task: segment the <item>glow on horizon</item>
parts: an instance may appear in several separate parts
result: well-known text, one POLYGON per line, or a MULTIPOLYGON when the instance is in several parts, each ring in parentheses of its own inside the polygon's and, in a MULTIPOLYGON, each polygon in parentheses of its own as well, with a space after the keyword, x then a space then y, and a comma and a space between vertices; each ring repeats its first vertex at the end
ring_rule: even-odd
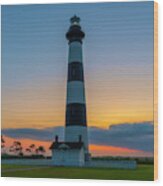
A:
MULTIPOLYGON (((90 153, 91 151, 92 156, 120 156, 139 157, 153 157, 153 153, 151 152, 142 151, 142 150, 131 149, 123 147, 110 146, 100 145, 90 144, 89 147, 90 153)), ((46 151, 46 155, 51 155, 51 150, 50 152, 49 148, 52 142, 48 141, 43 141, 28 139, 24 138, 20 139, 11 138, 6 136, 4 136, 6 150, 8 151, 11 146, 12 146, 14 141, 20 141, 22 146, 24 150, 23 152, 26 153, 25 149, 28 148, 31 144, 35 144, 36 147, 41 146, 39 145, 44 146, 44 147, 46 151)))

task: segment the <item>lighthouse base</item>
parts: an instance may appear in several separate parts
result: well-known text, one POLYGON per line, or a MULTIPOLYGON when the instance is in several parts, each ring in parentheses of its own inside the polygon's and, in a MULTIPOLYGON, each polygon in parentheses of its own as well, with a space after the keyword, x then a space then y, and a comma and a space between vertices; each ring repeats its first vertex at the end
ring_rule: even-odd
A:
POLYGON ((60 142, 56 141, 54 142, 53 142, 50 148, 52 151, 52 164, 56 166, 80 166, 78 167, 86 166, 86 165, 90 158, 90 154, 85 154, 84 143, 80 141, 76 142, 60 142))
POLYGON ((77 150, 71 149, 65 150, 55 149, 53 150, 52 151, 52 164, 56 166, 74 166, 81 167, 85 166, 84 154, 83 150, 79 149, 77 150))

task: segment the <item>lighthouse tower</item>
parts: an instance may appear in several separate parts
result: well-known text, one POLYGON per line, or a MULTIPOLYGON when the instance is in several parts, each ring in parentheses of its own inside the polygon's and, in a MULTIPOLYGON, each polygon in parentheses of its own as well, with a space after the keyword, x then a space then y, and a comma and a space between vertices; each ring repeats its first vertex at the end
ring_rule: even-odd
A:
POLYGON ((65 141, 59 141, 58 135, 55 137, 55 141, 51 144, 50 148, 52 152, 52 164, 56 166, 85 166, 88 162, 90 160, 90 156, 88 148, 87 124, 86 113, 85 89, 84 82, 83 62, 82 55, 82 41, 85 35, 81 28, 80 23, 80 18, 74 15, 70 20, 71 25, 66 35, 67 40, 68 38, 69 49, 68 66, 67 89, 66 113, 65 130, 65 141))
POLYGON ((82 52, 82 41, 85 35, 85 34, 82 30, 80 24, 80 18, 76 16, 73 16, 70 20, 71 25, 67 33, 66 32, 66 37, 68 40, 69 48, 68 67, 67 88, 67 93, 66 114, 66 118, 65 137, 65 141, 68 142, 78 142, 80 137, 80 140, 84 143, 85 160, 89 160, 88 142, 87 129, 86 108, 85 92, 84 79, 83 61, 82 52))

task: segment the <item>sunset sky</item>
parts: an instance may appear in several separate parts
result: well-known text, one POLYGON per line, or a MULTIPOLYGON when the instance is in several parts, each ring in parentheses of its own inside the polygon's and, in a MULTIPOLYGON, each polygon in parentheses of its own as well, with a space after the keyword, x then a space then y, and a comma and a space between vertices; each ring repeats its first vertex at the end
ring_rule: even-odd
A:
MULTIPOLYGON (((108 127, 116 125, 118 126, 123 124, 124 128, 130 125, 136 125, 149 126, 153 125, 153 18, 153 2, 138 2, 136 3, 118 3, 78 4, 18 5, 2 6, 2 130, 2 134, 4 130, 23 129, 38 129, 43 130, 47 128, 63 127, 65 123, 66 91, 68 56, 68 44, 65 37, 65 34, 69 27, 69 18, 75 14, 80 16, 82 29, 85 31, 86 36, 83 42, 83 57, 85 78, 88 126, 99 128, 109 131, 108 127)), ((151 149, 146 151, 153 153, 153 144, 151 139, 151 149)), ((93 142, 91 148, 98 149, 93 142)), ((117 152, 114 148, 114 143, 111 151, 117 152)), ((121 148, 121 144, 116 144, 117 148, 121 148)), ((19 135, 14 137, 23 138, 19 132, 19 135)), ((147 139, 152 136, 151 130, 147 139)), ((12 137, 8 132, 4 134, 12 137)), ((145 138, 142 134, 142 143, 145 138)), ((104 147, 100 152, 103 154, 104 147)), ((25 137, 31 139, 30 135, 25 137)), ((123 149, 128 146, 123 145, 123 149)), ((100 143, 102 149, 103 143, 100 143)), ((138 130, 137 136, 140 134, 138 130)))

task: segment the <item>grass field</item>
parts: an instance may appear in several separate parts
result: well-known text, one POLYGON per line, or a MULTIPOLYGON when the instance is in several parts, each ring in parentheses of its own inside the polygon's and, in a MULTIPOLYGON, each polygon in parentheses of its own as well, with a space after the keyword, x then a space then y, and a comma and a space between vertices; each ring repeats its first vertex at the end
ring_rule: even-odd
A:
POLYGON ((153 180, 154 178, 154 169, 153 165, 138 165, 138 168, 135 170, 112 169, 106 168, 85 168, 65 167, 39 167, 33 166, 13 165, 6 165, 2 164, 2 177, 24 177, 29 178, 27 177, 34 178, 59 178, 80 179, 94 179, 115 180, 153 180))

